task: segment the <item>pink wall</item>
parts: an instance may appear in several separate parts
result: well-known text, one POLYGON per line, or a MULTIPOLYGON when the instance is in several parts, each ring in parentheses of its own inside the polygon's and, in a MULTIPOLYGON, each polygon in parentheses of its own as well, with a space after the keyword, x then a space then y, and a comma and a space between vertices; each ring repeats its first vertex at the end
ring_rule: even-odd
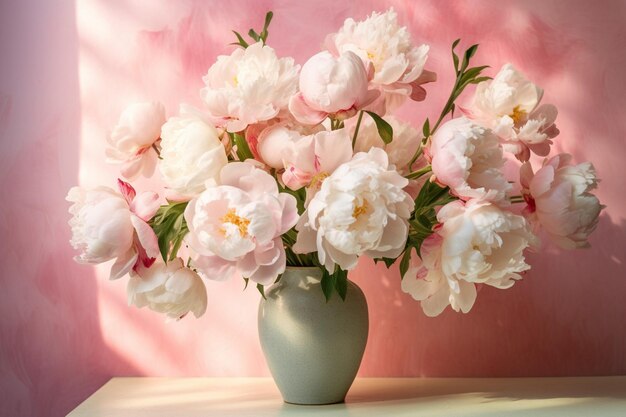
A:
POLYGON ((425 116, 438 113, 450 84, 449 44, 457 37, 482 44, 475 61, 496 67, 509 60, 546 88, 545 100, 559 107, 557 150, 594 161, 603 180, 597 195, 607 205, 589 250, 565 254, 549 246, 540 254, 530 256, 535 268, 510 291, 483 288, 469 316, 446 312, 434 320, 424 317, 419 305, 400 291, 398 274, 364 261, 351 277, 362 286, 370 302, 371 332, 360 376, 497 376, 626 374, 626 268, 626 199, 623 186, 626 139, 626 83, 625 78, 626 4, 619 1, 518 2, 358 1, 191 1, 165 2, 157 7, 153 1, 104 1, 57 2, 17 1, 0 3, 0 185, 4 195, 0 203, 0 252, 3 256, 0 299, 0 415, 64 415, 113 375, 268 375, 257 340, 256 325, 257 292, 242 292, 241 282, 209 283, 209 306, 205 317, 170 324, 151 312, 126 307, 123 281, 106 282, 107 265, 91 269, 72 263, 65 192, 72 185, 114 184, 116 170, 103 162, 104 138, 123 107, 134 100, 161 99, 171 115, 180 101, 197 102, 201 78, 217 54, 226 52, 232 27, 243 31, 260 24, 266 9, 276 12, 269 39, 280 55, 293 55, 301 64, 347 16, 364 17, 367 13, 394 5, 416 39, 431 44, 430 67, 438 72, 441 81, 430 88, 427 103, 405 107, 403 115, 419 125, 425 116))

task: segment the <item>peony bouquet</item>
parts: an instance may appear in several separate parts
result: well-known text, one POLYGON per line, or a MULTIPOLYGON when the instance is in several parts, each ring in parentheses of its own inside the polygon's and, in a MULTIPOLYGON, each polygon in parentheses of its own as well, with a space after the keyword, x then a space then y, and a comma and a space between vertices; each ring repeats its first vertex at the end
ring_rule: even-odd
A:
POLYGON ((280 279, 286 267, 313 266, 323 270, 322 288, 327 299, 335 293, 345 299, 348 273, 363 255, 390 266, 398 262, 404 291, 420 302, 426 316, 437 316, 449 305, 456 311, 468 312, 475 302, 478 283, 503 289, 511 287, 529 267, 524 253, 538 246, 540 234, 565 249, 586 247, 602 207, 592 192, 598 181, 591 163, 575 164, 567 153, 549 157, 552 141, 558 136, 556 106, 541 103, 543 91, 508 63, 492 78, 483 74, 488 66, 470 66, 477 44, 458 56, 458 40, 452 44, 452 61, 456 79, 447 102, 437 119, 423 121, 421 131, 392 115, 405 100, 423 101, 427 96, 423 85, 436 80, 436 74, 426 69, 429 46, 414 44, 406 27, 400 26, 394 9, 372 14, 361 22, 348 18, 337 32, 327 37, 322 50, 299 67, 290 57, 278 57, 267 42, 271 11, 261 31, 249 30, 247 39, 237 32, 232 54, 219 56, 203 78, 202 109, 183 104, 177 113, 167 118, 164 106, 154 101, 128 106, 110 135, 106 161, 122 165, 116 188, 70 189, 72 245, 80 251, 77 262, 94 264, 113 260, 110 279, 128 276, 128 304, 151 309, 178 320, 190 312, 199 317, 206 311, 207 297, 203 279, 252 281, 260 291, 280 279), (140 176, 151 177, 157 168, 163 185, 160 195, 154 191, 137 192, 130 183, 140 176), (519 177, 507 178, 504 167, 519 164, 519 177), (468 86, 475 86, 472 97, 457 105, 457 100, 468 86), (530 161, 532 154, 545 158, 533 167, 530 161))

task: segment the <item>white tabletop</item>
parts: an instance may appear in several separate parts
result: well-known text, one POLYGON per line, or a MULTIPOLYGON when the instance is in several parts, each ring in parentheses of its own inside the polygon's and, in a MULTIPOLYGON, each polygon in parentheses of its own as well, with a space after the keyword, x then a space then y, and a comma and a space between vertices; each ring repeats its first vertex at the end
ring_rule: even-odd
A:
POLYGON ((123 417, 171 416, 182 417, 221 417, 310 416, 482 416, 502 417, 507 416, 615 416, 626 417, 626 376, 610 377, 537 378, 360 378, 355 381, 344 404, 320 406, 299 406, 284 403, 272 380, 268 378, 113 378, 67 416, 73 417, 123 417))

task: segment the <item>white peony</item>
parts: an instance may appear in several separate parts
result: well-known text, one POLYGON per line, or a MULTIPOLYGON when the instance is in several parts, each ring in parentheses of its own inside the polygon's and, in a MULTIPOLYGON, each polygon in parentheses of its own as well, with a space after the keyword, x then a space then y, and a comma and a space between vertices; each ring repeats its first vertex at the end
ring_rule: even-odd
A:
POLYGON ((493 130, 503 143, 504 150, 513 154, 522 161, 528 161, 531 152, 541 156, 547 156, 550 150, 551 139, 558 135, 559 131, 554 124, 558 113, 555 106, 547 104, 539 106, 543 94, 543 90, 531 82, 510 64, 505 64, 493 79, 478 84, 473 98, 468 107, 463 109, 466 115, 485 127, 493 130))
POLYGON ((271 47, 258 42, 244 49, 239 47, 229 56, 219 56, 216 63, 210 68, 207 74, 203 79, 206 85, 201 91, 201 95, 211 116, 217 120, 219 125, 224 127, 231 132, 238 132, 244 130, 248 125, 268 120, 277 117, 280 111, 286 109, 289 99, 297 92, 299 66, 295 65, 292 58, 278 58, 271 47))
MULTIPOLYGON (((355 152, 367 152, 374 147, 384 149, 389 157, 389 162, 394 165, 399 172, 404 174, 408 173, 408 165, 420 145, 422 135, 419 131, 409 124, 403 122, 392 116, 384 118, 391 126, 393 130, 393 139, 391 143, 387 144, 384 143, 372 118, 364 115, 359 130, 355 148, 355 152)), ((352 124, 350 130, 351 137, 354 134, 355 124, 352 124)))
POLYGON ((155 312, 162 313, 173 319, 179 319, 185 316, 188 312, 192 312, 196 318, 203 315, 207 307, 207 296, 205 286, 199 275, 190 269, 184 267, 182 258, 177 258, 166 264, 160 262, 156 263, 149 268, 142 268, 136 274, 132 274, 127 286, 128 304, 140 308, 146 306, 155 312))
POLYGON ((145 192, 138 195, 130 184, 118 180, 119 193, 108 187, 100 187, 89 189, 74 187, 69 190, 66 200, 73 203, 69 210, 73 216, 69 223, 72 229, 71 245, 82 252, 73 259, 80 263, 98 264, 113 259, 117 259, 111 268, 110 279, 117 279, 142 266, 150 266, 160 255, 156 236, 147 222, 154 216, 159 207, 158 194, 151 192, 145 192))
POLYGON ((66 200, 73 203, 69 210, 73 216, 69 223, 72 229, 72 237, 70 242, 74 248, 82 252, 73 259, 80 263, 101 263, 121 256, 132 247, 134 230, 131 220, 131 212, 128 204, 122 195, 107 187, 101 186, 91 189, 87 189, 79 187, 74 187, 69 190, 66 200))
POLYGON ((355 267, 359 256, 364 254, 373 258, 387 257, 392 258, 399 256, 404 248, 408 232, 408 219, 415 203, 403 189, 408 184, 407 180, 390 167, 387 155, 382 149, 374 148, 367 153, 358 153, 348 162, 341 165, 328 177, 323 181, 320 189, 310 202, 305 212, 301 217, 296 228, 298 232, 297 241, 293 248, 296 253, 318 252, 319 261, 324 265, 328 271, 333 272, 337 263, 345 271, 355 267))
POLYGON ((472 200, 466 203, 456 201, 448 204, 439 211, 437 218, 441 225, 424 242, 421 248, 421 261, 414 262, 402 281, 402 290, 410 294, 414 299, 419 300, 426 315, 431 317, 439 315, 449 304, 456 311, 468 312, 474 304, 476 297, 475 285, 480 283, 503 289, 509 288, 521 277, 520 273, 531 268, 525 261, 523 251, 536 240, 524 218, 509 212, 504 211, 491 203, 472 200))
POLYGON ((152 147, 159 139, 162 126, 165 122, 165 108, 161 103, 155 102, 136 103, 129 106, 123 111, 117 124, 108 139, 109 146, 106 150, 107 162, 122 164, 121 173, 126 179, 134 179, 140 174, 148 177, 152 175, 157 163, 157 152, 152 147))
POLYGON ((181 114, 177 117, 171 117, 162 128, 161 155, 162 159, 159 168, 166 186, 180 198, 191 198, 201 193, 205 188, 205 181, 219 177, 219 172, 228 162, 224 147, 220 140, 217 130, 206 121, 194 114, 187 107, 181 106, 181 114))
POLYGON ((374 75, 371 83, 381 90, 388 111, 393 110, 407 97, 420 101, 425 98, 425 90, 419 85, 428 82, 435 81, 436 77, 434 73, 423 70, 428 56, 429 47, 425 45, 416 46, 412 43, 409 31, 405 27, 398 24, 397 14, 392 7, 385 13, 373 13, 363 21, 357 22, 350 18, 346 19, 341 29, 327 38, 326 46, 332 53, 339 55, 349 51, 357 54, 366 65, 372 64, 374 68, 374 75))
POLYGON ((453 194, 464 200, 476 198, 505 203, 506 194, 511 188, 502 170, 504 164, 503 151, 498 139, 491 131, 476 124, 464 117, 460 117, 449 121, 442 125, 431 138, 428 153, 432 159, 432 170, 437 182, 449 187, 453 194))

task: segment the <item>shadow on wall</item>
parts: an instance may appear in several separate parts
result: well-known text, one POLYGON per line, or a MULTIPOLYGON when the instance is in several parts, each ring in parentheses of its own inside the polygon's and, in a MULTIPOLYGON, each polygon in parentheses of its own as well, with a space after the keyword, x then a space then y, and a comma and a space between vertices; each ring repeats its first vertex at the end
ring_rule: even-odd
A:
POLYGON ((470 314, 457 313, 448 308, 437 318, 429 318, 424 315, 418 302, 401 291, 397 267, 388 270, 381 264, 374 266, 363 261, 351 276, 366 292, 370 310, 370 335, 361 370, 360 376, 511 377, 544 376, 619 375, 626 373, 626 337, 617 327, 626 313, 622 297, 626 292, 624 243, 619 243, 626 235, 626 223, 613 224, 607 215, 602 215, 591 249, 564 253, 548 245, 542 253, 529 255, 531 271, 511 289, 501 290, 485 286, 479 289, 477 300, 470 314), (602 273, 598 273, 598 265, 602 265, 602 273))
POLYGON ((0 209, 0 251, 3 255, 0 304, 0 416, 63 416, 115 374, 135 373, 132 366, 107 348, 100 333, 96 282, 93 269, 79 266, 72 261, 73 251, 69 244, 68 205, 63 199, 69 188, 78 182, 80 111, 77 58, 78 45, 74 5, 70 2, 38 2, 38 6, 15 2, 0 6, 1 26, 4 32, 0 43, 4 62, 11 62, 11 67, 3 70, 0 85, 0 188, 4 191, 0 209))

